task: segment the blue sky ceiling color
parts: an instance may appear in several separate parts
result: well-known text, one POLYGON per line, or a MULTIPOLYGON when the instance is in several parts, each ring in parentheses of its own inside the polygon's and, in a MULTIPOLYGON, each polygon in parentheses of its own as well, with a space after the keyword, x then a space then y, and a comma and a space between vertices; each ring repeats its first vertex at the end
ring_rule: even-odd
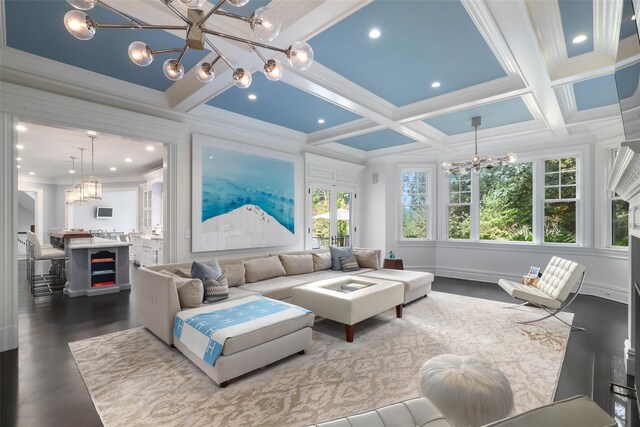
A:
POLYGON ((594 20, 593 11, 593 0, 558 0, 564 36, 568 57, 570 58, 593 51, 594 47, 593 40, 593 24, 594 20), (586 35, 587 39, 581 43, 573 43, 573 39, 580 35, 586 35))

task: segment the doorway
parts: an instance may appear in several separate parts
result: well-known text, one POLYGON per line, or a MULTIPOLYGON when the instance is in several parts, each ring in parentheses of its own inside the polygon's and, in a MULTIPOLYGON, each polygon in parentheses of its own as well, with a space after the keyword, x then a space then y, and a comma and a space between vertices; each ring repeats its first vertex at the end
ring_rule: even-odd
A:
POLYGON ((308 230, 308 239, 307 246, 313 249, 327 248, 331 246, 346 246, 353 245, 355 188, 321 184, 312 184, 308 190, 309 200, 310 226, 308 230))

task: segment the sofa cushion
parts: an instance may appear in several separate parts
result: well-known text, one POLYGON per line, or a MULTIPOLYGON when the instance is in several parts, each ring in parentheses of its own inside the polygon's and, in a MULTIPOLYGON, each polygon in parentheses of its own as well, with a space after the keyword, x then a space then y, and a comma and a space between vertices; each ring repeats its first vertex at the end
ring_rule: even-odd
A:
POLYGON ((340 262, 340 257, 349 257, 353 255, 353 250, 351 246, 341 247, 330 246, 330 251, 332 262, 332 269, 335 271, 342 270, 342 266, 340 262))
POLYGON ((368 249, 353 249, 353 252, 356 257, 359 266, 368 268, 379 269, 379 255, 380 251, 376 250, 368 249))
POLYGON ((162 274, 172 277, 176 278, 180 278, 182 276, 180 276, 175 273, 168 270, 160 270, 159 273, 162 274))
POLYGON ((245 279, 246 283, 253 283, 281 276, 285 276, 286 272, 279 258, 280 257, 272 257, 260 258, 244 261, 245 275, 245 279))
POLYGON ((185 278, 192 278, 191 273, 191 268, 177 268, 174 270, 174 274, 180 277, 185 278))
POLYGON ((521 284, 504 279, 500 279, 498 283, 508 294, 517 299, 533 302, 553 309, 557 309, 561 307, 561 301, 551 297, 541 290, 539 288, 521 284))
POLYGON ((302 280, 297 278, 301 276, 295 276, 291 277, 278 277, 254 283, 248 283, 239 287, 241 289, 253 292, 257 292, 267 297, 280 300, 290 298, 291 296, 291 289, 294 287, 306 283, 302 280))
POLYGON ((327 270, 332 268, 332 260, 330 252, 325 252, 321 253, 312 253, 313 263, 313 271, 327 270))
POLYGON ((374 278, 384 280, 403 282, 405 285, 405 293, 412 291, 420 287, 433 282, 434 276, 432 273, 415 271, 387 269, 381 269, 363 273, 362 276, 365 277, 374 278))
POLYGON ((174 281, 177 290, 179 302, 182 309, 199 307, 202 303, 204 298, 204 289, 203 282, 199 279, 184 278, 174 277, 174 281))
POLYGON ((280 254, 279 258, 286 272, 287 276, 309 273, 313 272, 313 258, 311 254, 290 255, 280 254))
POLYGON ((340 262, 342 267, 342 271, 345 272, 353 272, 359 270, 360 268, 357 261, 355 256, 351 256, 349 257, 340 257, 340 262))
POLYGON ((243 263, 236 264, 231 264, 223 267, 223 271, 228 282, 228 287, 240 286, 245 284, 245 269, 243 263))
POLYGON ((205 276, 205 281, 203 282, 204 288, 204 300, 206 303, 210 303, 228 299, 229 294, 227 281, 226 281, 223 273, 218 278, 214 279, 215 278, 209 276, 205 276))

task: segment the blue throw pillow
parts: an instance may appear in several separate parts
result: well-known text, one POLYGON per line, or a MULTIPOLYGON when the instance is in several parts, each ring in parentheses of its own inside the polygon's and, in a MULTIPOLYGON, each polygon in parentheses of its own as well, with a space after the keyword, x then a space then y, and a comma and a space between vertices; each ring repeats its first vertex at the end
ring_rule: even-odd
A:
POLYGON ((342 271, 342 265, 339 257, 349 257, 353 256, 353 251, 351 246, 341 247, 330 246, 330 250, 332 261, 332 270, 337 271, 342 271))
MULTIPOLYGON (((191 277, 200 279, 204 284, 205 276, 216 279, 223 275, 222 269, 216 259, 212 258, 207 264, 205 264, 195 261, 192 263, 191 272, 191 277)), ((226 277, 225 277, 223 282, 227 282, 226 277)))

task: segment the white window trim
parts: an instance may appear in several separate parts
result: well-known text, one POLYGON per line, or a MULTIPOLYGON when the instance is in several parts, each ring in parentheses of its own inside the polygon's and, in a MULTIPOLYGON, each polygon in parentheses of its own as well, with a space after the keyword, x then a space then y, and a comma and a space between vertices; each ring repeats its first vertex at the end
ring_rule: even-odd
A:
MULTIPOLYGON (((629 250, 629 246, 617 246, 613 244, 613 223, 612 204, 614 200, 624 200, 619 196, 615 196, 615 193, 609 189, 606 182, 604 191, 606 192, 605 202, 603 207, 604 213, 603 217, 606 225, 604 232, 604 241, 602 246, 607 249, 616 250, 626 252, 629 250)), ((617 145, 606 147, 606 154, 603 156, 606 164, 607 177, 610 174, 613 167, 615 156, 614 152, 620 148, 620 144, 615 144, 617 145)))
POLYGON ((396 203, 397 207, 396 230, 396 239, 399 244, 406 243, 431 241, 436 240, 436 228, 437 216, 434 208, 435 196, 437 188, 436 182, 438 178, 435 165, 415 164, 400 164, 397 168, 396 178, 397 178, 395 185, 397 197, 396 203), (402 172, 426 172, 426 208, 427 238, 407 238, 403 237, 403 214, 402 191, 402 172))

